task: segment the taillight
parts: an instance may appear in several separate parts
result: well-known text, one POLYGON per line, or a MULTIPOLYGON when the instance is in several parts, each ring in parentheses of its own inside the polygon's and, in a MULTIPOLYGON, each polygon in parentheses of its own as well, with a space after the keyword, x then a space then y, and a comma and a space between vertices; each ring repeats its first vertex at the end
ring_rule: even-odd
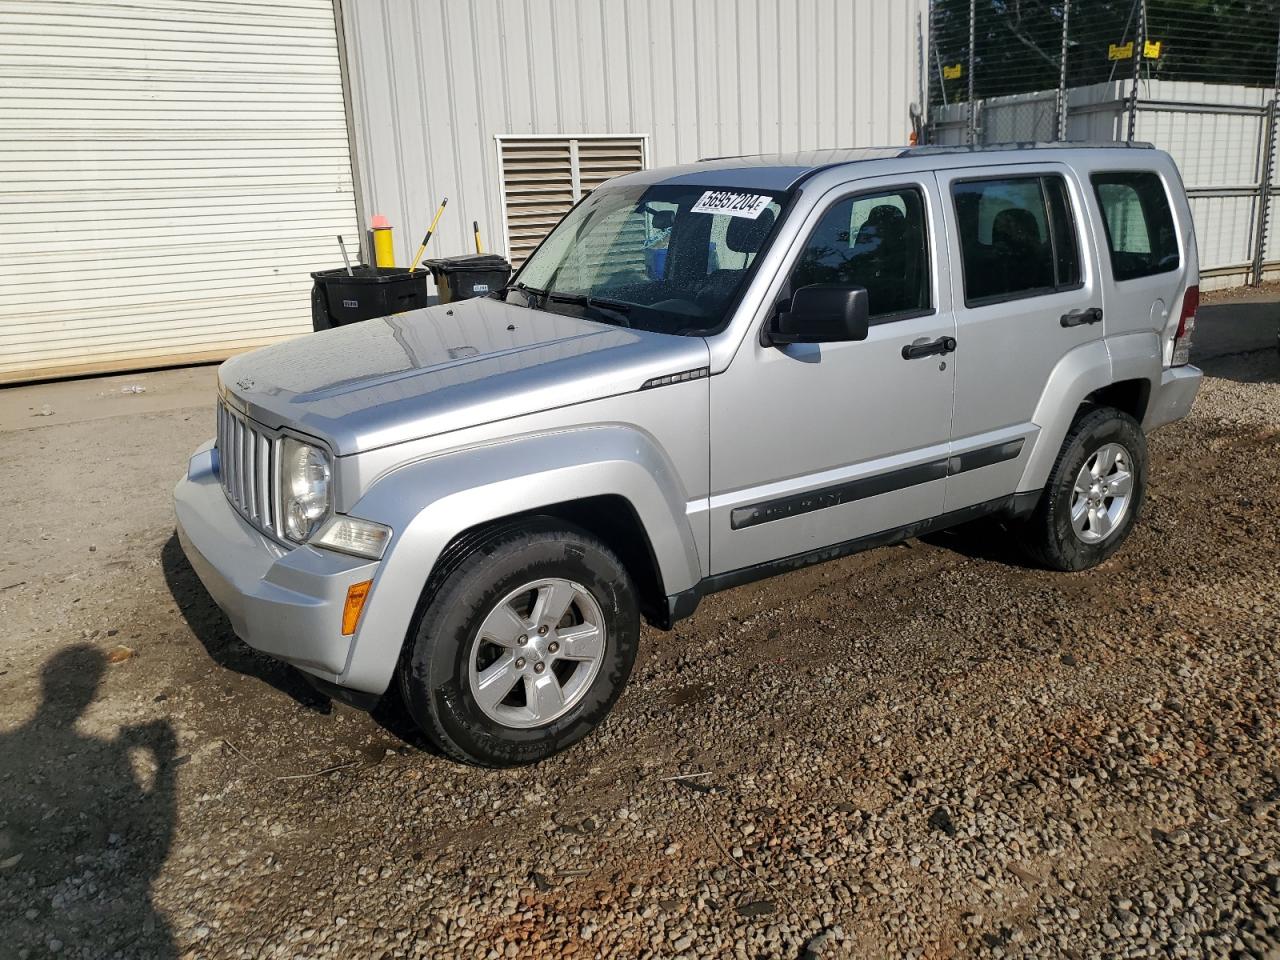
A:
POLYGON ((1186 365, 1189 361, 1192 336, 1195 326, 1195 317, 1200 300, 1198 284, 1187 287, 1183 300, 1178 326, 1175 336, 1171 362, 1172 366, 1186 365))

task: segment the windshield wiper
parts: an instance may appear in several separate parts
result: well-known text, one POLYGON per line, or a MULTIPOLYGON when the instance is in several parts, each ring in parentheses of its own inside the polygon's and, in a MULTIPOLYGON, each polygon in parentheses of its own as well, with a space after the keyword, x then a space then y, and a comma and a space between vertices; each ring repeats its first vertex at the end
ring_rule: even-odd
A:
POLYGON ((509 283, 490 294, 491 297, 505 301, 507 294, 513 290, 524 294, 526 307, 532 308, 539 299, 546 297, 547 291, 529 286, 521 282, 509 283))
POLYGON ((516 290, 525 295, 526 301, 526 306, 532 307, 538 299, 546 297, 548 292, 545 290, 532 287, 521 282, 517 282, 504 286, 499 293, 504 296, 511 290, 516 290))
POLYGON ((630 320, 628 316, 632 306, 624 302, 595 297, 590 295, 554 292, 546 295, 546 300, 581 305, 594 312, 602 318, 626 327, 630 327, 630 320))

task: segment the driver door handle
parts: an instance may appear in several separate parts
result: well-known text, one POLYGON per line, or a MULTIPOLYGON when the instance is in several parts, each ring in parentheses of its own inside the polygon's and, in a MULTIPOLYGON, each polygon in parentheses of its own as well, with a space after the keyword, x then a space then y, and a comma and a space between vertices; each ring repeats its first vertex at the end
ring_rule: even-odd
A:
POLYGON ((1060 319, 1062 327, 1072 327, 1101 322, 1103 318, 1102 308, 1092 307, 1085 309, 1072 311, 1062 315, 1060 319))
POLYGON ((956 349, 957 342, 955 338, 950 336, 944 336, 931 341, 919 341, 903 346, 902 351, 903 360, 917 359, 935 355, 943 355, 952 352, 956 349))

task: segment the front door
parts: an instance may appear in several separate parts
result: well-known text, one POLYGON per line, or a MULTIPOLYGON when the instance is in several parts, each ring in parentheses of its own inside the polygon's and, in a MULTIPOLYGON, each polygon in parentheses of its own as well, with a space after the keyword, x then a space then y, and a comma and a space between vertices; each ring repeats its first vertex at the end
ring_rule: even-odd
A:
POLYGON ((933 253, 942 231, 936 182, 930 174, 918 177, 876 178, 832 191, 809 215, 792 252, 791 267, 772 290, 783 303, 798 288, 812 284, 842 284, 867 288, 871 320, 866 341, 765 346, 754 329, 725 372, 711 379, 711 573, 721 574, 839 544, 932 517, 942 511, 951 422, 954 367, 946 347, 955 334, 946 259, 933 253))

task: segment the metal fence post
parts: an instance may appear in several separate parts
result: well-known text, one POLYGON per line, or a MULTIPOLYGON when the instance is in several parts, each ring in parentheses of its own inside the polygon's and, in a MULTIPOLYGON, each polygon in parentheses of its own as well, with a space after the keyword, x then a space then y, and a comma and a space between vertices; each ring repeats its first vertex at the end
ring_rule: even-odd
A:
MULTIPOLYGON (((944 70, 937 41, 938 31, 936 14, 937 10, 936 0, 930 0, 929 15, 929 38, 928 42, 930 63, 929 68, 931 72, 936 70, 939 96, 943 107, 949 106, 946 88, 944 70)), ((931 78, 930 87, 934 83, 931 78)))
POLYGON ((1067 65, 1069 21, 1071 6, 1071 0, 1063 0, 1059 81, 1056 108, 1054 140, 1059 141, 1066 139, 1067 110, 1067 65))
POLYGON ((918 117, 913 120, 912 127, 915 134, 917 143, 928 143, 929 101, 923 25, 923 15, 918 10, 915 23, 916 31, 916 60, 917 74, 916 78, 917 90, 918 117))
POLYGON ((1262 176, 1258 197, 1259 207, 1255 237, 1255 245, 1249 284, 1255 286, 1261 284, 1266 247, 1269 222, 1269 211, 1276 144, 1277 102, 1274 94, 1268 106, 1265 125, 1265 137, 1262 176))
POLYGON ((1134 62, 1132 78, 1132 84, 1129 101, 1127 141, 1131 143, 1135 139, 1138 92, 1141 66, 1143 58, 1146 36, 1146 0, 1136 0, 1137 8, 1137 28, 1135 41, 1134 62))
POLYGON ((1278 29, 1272 95, 1266 115, 1262 176, 1258 196, 1259 207, 1256 219, 1257 226, 1253 259, 1249 282, 1253 287, 1261 284, 1265 259, 1270 212, 1270 205, 1275 164, 1277 124, 1277 100, 1280 96, 1280 31, 1278 29))
POLYGON ((972 147, 976 142, 976 111, 974 99, 975 89, 974 77, 976 29, 975 25, 976 7, 976 0, 970 0, 969 7, 969 42, 967 75, 968 79, 967 132, 967 142, 972 147))

